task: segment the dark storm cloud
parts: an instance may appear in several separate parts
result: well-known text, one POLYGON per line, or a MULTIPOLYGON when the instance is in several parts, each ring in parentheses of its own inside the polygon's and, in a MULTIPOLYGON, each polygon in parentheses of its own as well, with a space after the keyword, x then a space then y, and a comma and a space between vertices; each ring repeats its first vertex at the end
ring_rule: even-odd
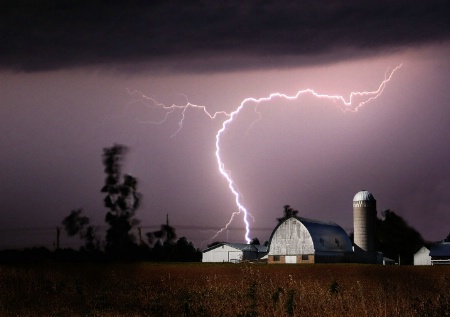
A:
POLYGON ((256 67, 262 62, 274 66, 282 62, 300 64, 310 62, 317 63, 373 54, 387 50, 450 39, 449 14, 450 3, 446 0, 377 1, 222 1, 135 1, 7 0, 0 3, 0 67, 4 69, 34 71, 93 65, 127 64, 132 65, 146 63, 159 69, 211 71, 225 68, 256 67))

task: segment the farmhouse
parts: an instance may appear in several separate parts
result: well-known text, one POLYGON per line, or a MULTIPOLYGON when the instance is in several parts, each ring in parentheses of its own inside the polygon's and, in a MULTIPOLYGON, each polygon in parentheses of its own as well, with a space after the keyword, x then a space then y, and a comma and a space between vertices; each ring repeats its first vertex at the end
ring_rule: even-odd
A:
POLYGON ((332 222, 327 222, 303 218, 293 216, 279 223, 272 233, 268 255, 268 263, 318 263, 341 262, 346 261, 347 254, 352 253, 352 244, 346 232, 338 225, 332 222))
POLYGON ((203 255, 202 262, 237 262, 255 260, 259 259, 267 254, 267 246, 236 243, 220 243, 204 250, 203 255))

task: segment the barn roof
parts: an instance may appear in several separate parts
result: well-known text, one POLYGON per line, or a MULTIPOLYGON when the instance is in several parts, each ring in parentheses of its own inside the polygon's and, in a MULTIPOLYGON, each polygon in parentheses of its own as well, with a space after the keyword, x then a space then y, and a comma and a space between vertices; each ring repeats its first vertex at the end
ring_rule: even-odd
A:
POLYGON ((432 245, 430 248, 430 256, 433 257, 449 257, 450 255, 450 242, 442 242, 432 245))
POLYGON ((329 221, 321 221, 304 218, 297 218, 308 230, 313 240, 315 251, 345 251, 347 252, 352 251, 352 245, 349 237, 347 233, 337 224, 333 222, 329 221))
POLYGON ((204 250, 203 251, 203 252, 207 252, 219 247, 226 245, 227 245, 233 248, 243 251, 252 251, 260 253, 264 253, 267 252, 267 247, 262 245, 255 245, 240 243, 229 243, 223 242, 210 247, 204 250))
POLYGON ((277 225, 272 233, 270 240, 271 241, 274 234, 280 226, 286 221, 292 218, 296 219, 304 225, 308 231, 313 241, 315 251, 328 252, 332 251, 347 252, 352 252, 352 244, 348 235, 339 225, 333 222, 317 220, 294 216, 286 219, 277 225))

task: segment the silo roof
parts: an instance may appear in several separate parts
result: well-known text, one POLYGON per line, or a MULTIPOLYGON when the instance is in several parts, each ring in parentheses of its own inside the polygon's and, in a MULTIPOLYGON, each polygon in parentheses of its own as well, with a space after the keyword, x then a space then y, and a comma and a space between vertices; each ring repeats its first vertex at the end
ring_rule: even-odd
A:
POLYGON ((353 202, 360 201, 375 201, 375 199, 372 194, 369 191, 365 190, 361 190, 363 191, 359 191, 354 197, 353 202))

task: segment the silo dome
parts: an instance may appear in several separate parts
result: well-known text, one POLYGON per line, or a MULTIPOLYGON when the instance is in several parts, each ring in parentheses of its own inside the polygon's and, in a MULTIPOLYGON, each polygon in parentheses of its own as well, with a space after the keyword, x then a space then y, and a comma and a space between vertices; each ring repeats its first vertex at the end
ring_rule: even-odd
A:
POLYGON ((353 202, 364 201, 375 201, 375 199, 372 194, 369 191, 363 190, 357 193, 356 194, 353 199, 353 202))

